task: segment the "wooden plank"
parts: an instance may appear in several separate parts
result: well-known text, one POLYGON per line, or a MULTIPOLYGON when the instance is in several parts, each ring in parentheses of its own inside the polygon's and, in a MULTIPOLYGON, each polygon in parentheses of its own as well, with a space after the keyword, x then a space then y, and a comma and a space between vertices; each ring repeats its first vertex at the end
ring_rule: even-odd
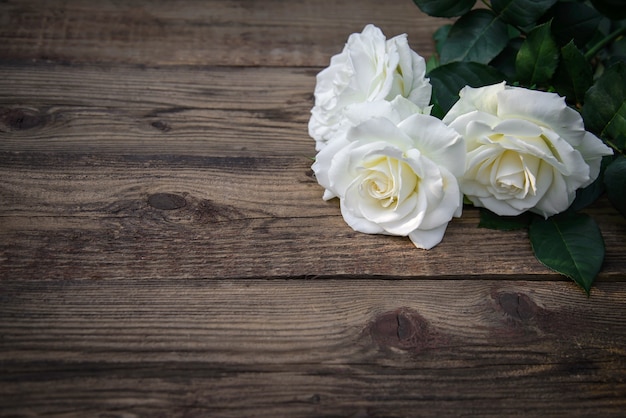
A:
MULTIPOLYGON (((415 250, 407 239, 356 234, 343 222, 336 202, 324 202, 310 168, 315 145, 306 132, 315 72, 292 68, 203 68, 171 67, 160 69, 94 66, 18 65, 0 67, 0 225, 1 244, 0 273, 22 278, 109 277, 299 277, 372 275, 390 277, 449 277, 558 278, 534 260, 525 232, 496 232, 477 229, 477 211, 467 210, 463 218, 452 223, 441 246, 429 252, 415 250)), ((592 211, 599 215, 608 250, 603 280, 624 280, 626 228, 624 219, 603 202, 592 211)))
POLYGON ((408 31, 410 44, 424 57, 433 52, 431 33, 447 20, 424 17, 412 2, 267 0, 91 1, 0 0, 0 416, 305 417, 332 416, 356 417, 493 415, 568 416, 620 416, 626 408, 626 247, 626 222, 604 199, 589 210, 599 222, 608 247, 606 265, 589 299, 571 282, 542 267, 532 256, 525 231, 500 232, 478 229, 478 211, 471 209, 451 224, 442 244, 429 252, 416 250, 407 239, 354 233, 343 221, 336 202, 325 202, 309 167, 315 148, 306 130, 316 73, 343 45, 348 35, 374 22, 389 36, 408 31))
POLYGON ((172 154, 226 156, 298 155, 310 157, 315 156, 314 141, 308 136, 307 123, 310 115, 316 70, 289 68, 196 68, 179 67, 158 69, 130 67, 35 65, 0 66, 0 151, 45 151, 140 154, 172 154))
POLYGON ((139 416, 268 416, 310 417, 315 416, 456 416, 465 415, 618 416, 626 407, 626 292, 622 283, 600 283, 592 299, 574 291, 569 283, 447 280, 405 281, 361 280, 281 281, 184 280, 179 279, 61 280, 30 283, 5 278, 0 306, 0 405, 3 416, 102 416, 118 412, 139 416))
POLYGON ((326 66, 331 55, 339 52, 350 33, 361 31, 366 24, 373 23, 382 28, 388 37, 407 32, 411 44, 422 56, 429 56, 433 51, 432 34, 436 28, 448 21, 427 17, 410 1, 383 2, 376 0, 361 0, 357 3, 331 0, 304 1, 266 0, 262 1, 236 0, 183 0, 174 2, 159 0, 148 2, 137 0, 123 2, 80 0, 60 2, 30 0, 10 0, 0 2, 0 60, 45 61, 76 63, 118 63, 152 65, 203 65, 326 66))
MULTIPOLYGON (((116 277, 153 278, 235 278, 365 276, 426 278, 431 277, 486 277, 542 279, 560 279, 534 259, 525 231, 502 232, 478 229, 478 211, 467 208, 463 217, 452 222, 442 243, 430 251, 417 250, 406 238, 357 234, 344 223, 336 201, 326 202, 321 199, 322 190, 310 173, 310 161, 303 157, 220 157, 52 154, 38 153, 0 153, 0 276, 25 279, 106 278, 116 277)), ((603 200, 592 211, 597 217, 606 240, 607 253, 605 266, 600 278, 606 280, 624 280, 626 220, 603 200)))

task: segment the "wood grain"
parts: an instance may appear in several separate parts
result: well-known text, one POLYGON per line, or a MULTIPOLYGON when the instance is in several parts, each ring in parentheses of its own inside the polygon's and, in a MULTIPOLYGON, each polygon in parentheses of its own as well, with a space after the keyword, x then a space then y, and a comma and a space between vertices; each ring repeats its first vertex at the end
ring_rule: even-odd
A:
MULTIPOLYGON (((306 132, 315 73, 293 68, 155 68, 45 65, 0 67, 0 94, 5 100, 0 115, 0 196, 0 215, 3 256, 0 272, 26 278, 36 272, 38 278, 61 278, 68 274, 96 277, 253 277, 324 277, 328 276, 445 277, 495 276, 533 279, 559 278, 535 260, 525 232, 495 232, 477 228, 477 211, 469 209, 451 225, 442 244, 429 252, 415 250, 407 239, 357 234, 343 222, 336 202, 324 202, 310 167, 315 145, 306 132), (167 208, 150 201, 164 194, 181 203, 167 208), (38 263, 43 255, 48 261, 46 265, 38 263)), ((591 211, 597 213, 609 248, 601 279, 624 280, 626 221, 604 203, 591 211)))
POLYGON ((297 155, 310 158, 315 156, 314 141, 308 136, 307 125, 313 103, 312 95, 317 70, 290 68, 207 68, 183 67, 156 69, 119 66, 68 66, 44 65, 6 65, 0 67, 0 151, 28 151, 166 155, 242 156, 297 155))
POLYGON ((390 37, 407 32, 412 47, 426 58, 433 52, 432 32, 447 20, 428 18, 410 1, 394 1, 360 0, 356 3, 331 0, 303 1, 266 0, 262 1, 238 0, 181 0, 174 2, 163 0, 150 1, 134 0, 123 2, 113 1, 72 0, 61 2, 42 2, 38 0, 7 0, 0 3, 0 59, 49 61, 71 63, 110 63, 163 65, 324 66, 328 64, 330 56, 339 52, 350 33, 360 32, 367 23, 376 24, 390 37))
POLYGON ((410 44, 424 57, 433 53, 432 31, 449 20, 424 17, 411 1, 193 0, 164 1, 0 0, 0 417, 259 417, 622 416, 626 406, 626 221, 603 199, 587 210, 602 228, 607 250, 605 266, 589 298, 570 281, 546 269, 533 258, 526 231, 498 232, 478 228, 479 213, 470 207, 450 224, 443 242, 432 251, 417 251, 406 238, 357 234, 344 223, 336 201, 326 202, 310 168, 315 146, 306 131, 316 74, 342 47, 348 35, 374 22, 389 36, 407 32, 410 44))
MULTIPOLYGON (((406 238, 367 235, 354 232, 343 221, 336 201, 326 202, 321 199, 321 189, 311 175, 310 161, 303 157, 287 158, 273 157, 261 158, 162 156, 95 156, 54 154, 0 153, 1 196, 0 213, 0 275, 13 278, 62 279, 68 277, 184 277, 229 278, 363 276, 400 277, 486 277, 560 279, 535 260, 525 231, 502 232, 478 229, 478 211, 467 208, 463 217, 452 222, 442 243, 431 251, 416 250, 406 238)), ((592 212, 596 213, 607 242, 607 256, 601 279, 623 280, 625 220, 605 202, 600 202, 592 212)))
POLYGON ((91 416, 103 411, 123 411, 129 416, 279 416, 302 417, 325 416, 382 416, 535 415, 590 415, 613 416, 626 406, 626 329, 614 325, 626 315, 622 283, 601 283, 593 299, 580 298, 567 283, 479 281, 429 281, 331 280, 315 281, 145 280, 68 280, 30 283, 5 279, 0 316, 7 319, 0 324, 2 369, 0 391, 4 414, 28 415, 91 416))

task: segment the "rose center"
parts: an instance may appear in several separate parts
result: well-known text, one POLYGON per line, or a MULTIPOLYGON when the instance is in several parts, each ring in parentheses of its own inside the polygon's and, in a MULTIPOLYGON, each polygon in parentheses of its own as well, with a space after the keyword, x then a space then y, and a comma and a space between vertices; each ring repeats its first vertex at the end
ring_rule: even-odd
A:
POLYGON ((529 194, 534 195, 536 192, 536 179, 532 167, 529 167, 523 154, 510 151, 505 151, 502 155, 494 170, 493 174, 495 178, 493 184, 495 184, 501 193, 513 195, 519 198, 522 198, 529 194))
POLYGON ((362 169, 364 170, 360 186, 360 190, 362 197, 377 201, 380 206, 387 208, 400 204, 405 198, 417 189, 418 179, 413 170, 405 162, 392 158, 383 156, 364 163, 362 169))

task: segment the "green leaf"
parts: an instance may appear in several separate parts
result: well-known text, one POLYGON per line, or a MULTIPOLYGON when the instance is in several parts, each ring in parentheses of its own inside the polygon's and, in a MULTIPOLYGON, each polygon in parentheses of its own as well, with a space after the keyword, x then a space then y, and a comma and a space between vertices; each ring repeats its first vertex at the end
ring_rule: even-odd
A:
POLYGON ((593 183, 586 187, 576 191, 576 196, 573 202, 570 206, 568 210, 575 211, 581 210, 595 202, 605 190, 604 183, 602 179, 598 177, 593 183))
POLYGON ((611 163, 607 168, 604 175, 604 180, 606 187, 607 195, 609 200, 618 211, 626 218, 626 157, 620 156, 611 163))
POLYGON ((435 103, 432 104, 431 112, 430 114, 435 117, 440 119, 444 119, 443 118, 447 112, 442 109, 439 104, 435 102, 435 103))
POLYGON ((576 46, 573 41, 571 41, 561 49, 561 59, 557 68, 554 79, 554 86, 561 96, 566 96, 569 102, 582 104, 586 93, 593 83, 593 71, 591 65, 588 63, 583 54, 576 46))
POLYGON ((600 229, 592 218, 586 214, 572 213, 565 213, 545 219, 538 217, 530 224, 529 235, 531 243, 536 258, 544 265, 572 279, 589 294, 592 284, 600 270, 604 259, 605 248, 600 229))
POLYGON ((480 216, 479 227, 483 228, 507 231, 522 229, 526 228, 529 226, 533 216, 530 212, 525 212, 517 216, 500 216, 486 209, 480 209, 480 216))
POLYGON ((433 35, 433 39, 435 42, 435 49, 438 54, 440 54, 443 45, 447 39, 452 25, 443 25, 436 30, 433 35))
POLYGON ((431 55, 426 62, 426 72, 429 72, 433 70, 439 66, 439 61, 437 56, 435 55, 431 55))
POLYGON ((473 10, 459 18, 451 28, 446 41, 443 45, 440 56, 442 64, 458 61, 469 61, 487 64, 504 49, 508 41, 507 25, 490 11, 483 9, 473 10))
POLYGON ((626 61, 626 37, 620 37, 613 42, 610 46, 609 55, 610 53, 610 59, 614 61, 615 63, 621 61, 626 61))
POLYGON ((607 56, 607 48, 613 45, 622 38, 626 33, 626 25, 620 25, 618 24, 616 28, 609 33, 605 34, 605 32, 601 30, 598 31, 591 43, 590 41, 589 48, 585 54, 585 57, 590 60, 595 58, 603 60, 602 65, 606 66, 610 66, 615 63, 614 58, 617 58, 617 61, 623 61, 616 57, 607 56))
POLYGON ((413 0, 420 10, 430 16, 439 17, 451 17, 460 16, 470 11, 477 0, 413 0))
POLYGON ((510 40, 505 48, 495 59, 491 61, 490 65, 494 67, 506 75, 507 79, 515 79, 516 74, 515 63, 517 55, 523 41, 521 38, 515 38, 510 40))
POLYGON ((558 2, 552 10, 552 32, 559 45, 565 45, 572 40, 581 50, 594 35, 602 19, 602 15, 596 10, 584 3, 578 2, 558 2))
POLYGON ((536 23, 539 19, 549 8, 553 6, 556 0, 493 0, 492 5, 494 12, 500 16, 506 22, 518 26, 524 27, 536 23))
POLYGON ((557 67, 559 59, 559 49, 551 33, 550 27, 550 23, 545 23, 534 28, 523 43, 517 56, 516 61, 517 78, 521 81, 529 84, 527 85, 541 85, 548 84, 557 67))
POLYGON ((458 92, 465 86, 468 85, 472 87, 480 87, 497 83, 505 80, 505 76, 495 69, 487 65, 469 62, 455 62, 440 66, 428 73, 433 89, 433 94, 432 98, 433 104, 440 108, 444 115, 459 98, 458 92))
POLYGON ((610 138, 617 139, 618 137, 626 135, 626 63, 620 62, 607 69, 603 74, 588 91, 585 97, 585 102, 582 111, 583 120, 587 129, 604 138, 610 138))
POLYGON ((622 154, 626 154, 626 135, 620 135, 616 138, 612 138, 610 142, 610 146, 622 154))
POLYGON ((573 211, 581 210, 595 202, 605 190, 604 177, 604 173, 607 167, 614 158, 611 156, 607 156, 603 158, 599 175, 593 183, 582 189, 578 189, 576 192, 576 197, 568 210, 573 211))

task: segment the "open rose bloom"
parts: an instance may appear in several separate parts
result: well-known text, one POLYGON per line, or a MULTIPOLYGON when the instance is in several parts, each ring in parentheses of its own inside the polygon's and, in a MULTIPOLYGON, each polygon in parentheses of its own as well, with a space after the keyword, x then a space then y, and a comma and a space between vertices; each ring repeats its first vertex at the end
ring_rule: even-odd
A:
POLYGON ((459 180, 462 191, 475 206, 484 207, 499 215, 512 216, 529 211, 548 217, 566 210, 574 200, 576 190, 592 183, 599 174, 602 157, 613 153, 600 139, 585 130, 580 114, 566 105, 564 99, 556 94, 513 87, 500 84, 478 88, 465 87, 460 93, 460 99, 442 120, 464 137, 467 148, 467 166, 465 174, 459 180))
POLYGON ((367 25, 362 33, 352 34, 341 53, 332 57, 329 66, 318 74, 315 92, 315 105, 312 110, 308 133, 316 142, 317 156, 313 168, 319 183, 325 188, 324 199, 339 198, 343 218, 354 230, 366 233, 408 236, 417 247, 430 249, 441 241, 449 221, 455 216, 461 216, 462 198, 456 177, 463 174, 465 163, 465 146, 460 135, 441 121, 429 115, 429 105, 432 88, 425 76, 425 60, 409 48, 405 34, 387 40, 378 27, 367 25))
POLYGON ((332 139, 317 155, 313 168, 319 184, 325 187, 324 199, 339 198, 343 218, 354 230, 366 233, 408 236, 418 248, 430 249, 441 241, 448 223, 453 217, 461 215, 462 199, 456 177, 462 174, 465 163, 465 146, 460 135, 433 116, 409 112, 413 105, 400 97, 392 102, 371 102, 364 113, 378 115, 358 123, 343 134, 332 139))
POLYGON ((309 124, 309 135, 316 140, 316 150, 321 150, 329 140, 345 129, 345 112, 353 105, 382 100, 392 101, 396 96, 403 96, 422 109, 429 104, 432 88, 425 76, 426 65, 423 58, 409 48, 406 35, 400 35, 387 40, 379 28, 367 24, 362 33, 351 34, 342 52, 332 57, 329 66, 316 75, 315 102, 309 124))
POLYGON ((362 33, 351 35, 342 53, 332 57, 330 66, 319 73, 315 90, 315 103, 309 124, 309 134, 315 139, 318 152, 313 168, 319 183, 325 188, 324 199, 339 198, 343 219, 355 230, 366 233, 408 236, 418 248, 430 249, 441 241, 450 219, 461 214, 463 193, 475 206, 484 207, 501 216, 513 216, 529 211, 548 217, 566 210, 575 198, 576 190, 592 183, 599 175, 602 157, 613 153, 600 139, 585 130, 580 114, 567 106, 563 98, 555 94, 508 86, 504 83, 478 88, 464 87, 459 99, 442 121, 430 115, 429 103, 432 88, 425 76, 425 61, 410 49, 404 35, 387 40, 378 28, 368 24, 362 33))

